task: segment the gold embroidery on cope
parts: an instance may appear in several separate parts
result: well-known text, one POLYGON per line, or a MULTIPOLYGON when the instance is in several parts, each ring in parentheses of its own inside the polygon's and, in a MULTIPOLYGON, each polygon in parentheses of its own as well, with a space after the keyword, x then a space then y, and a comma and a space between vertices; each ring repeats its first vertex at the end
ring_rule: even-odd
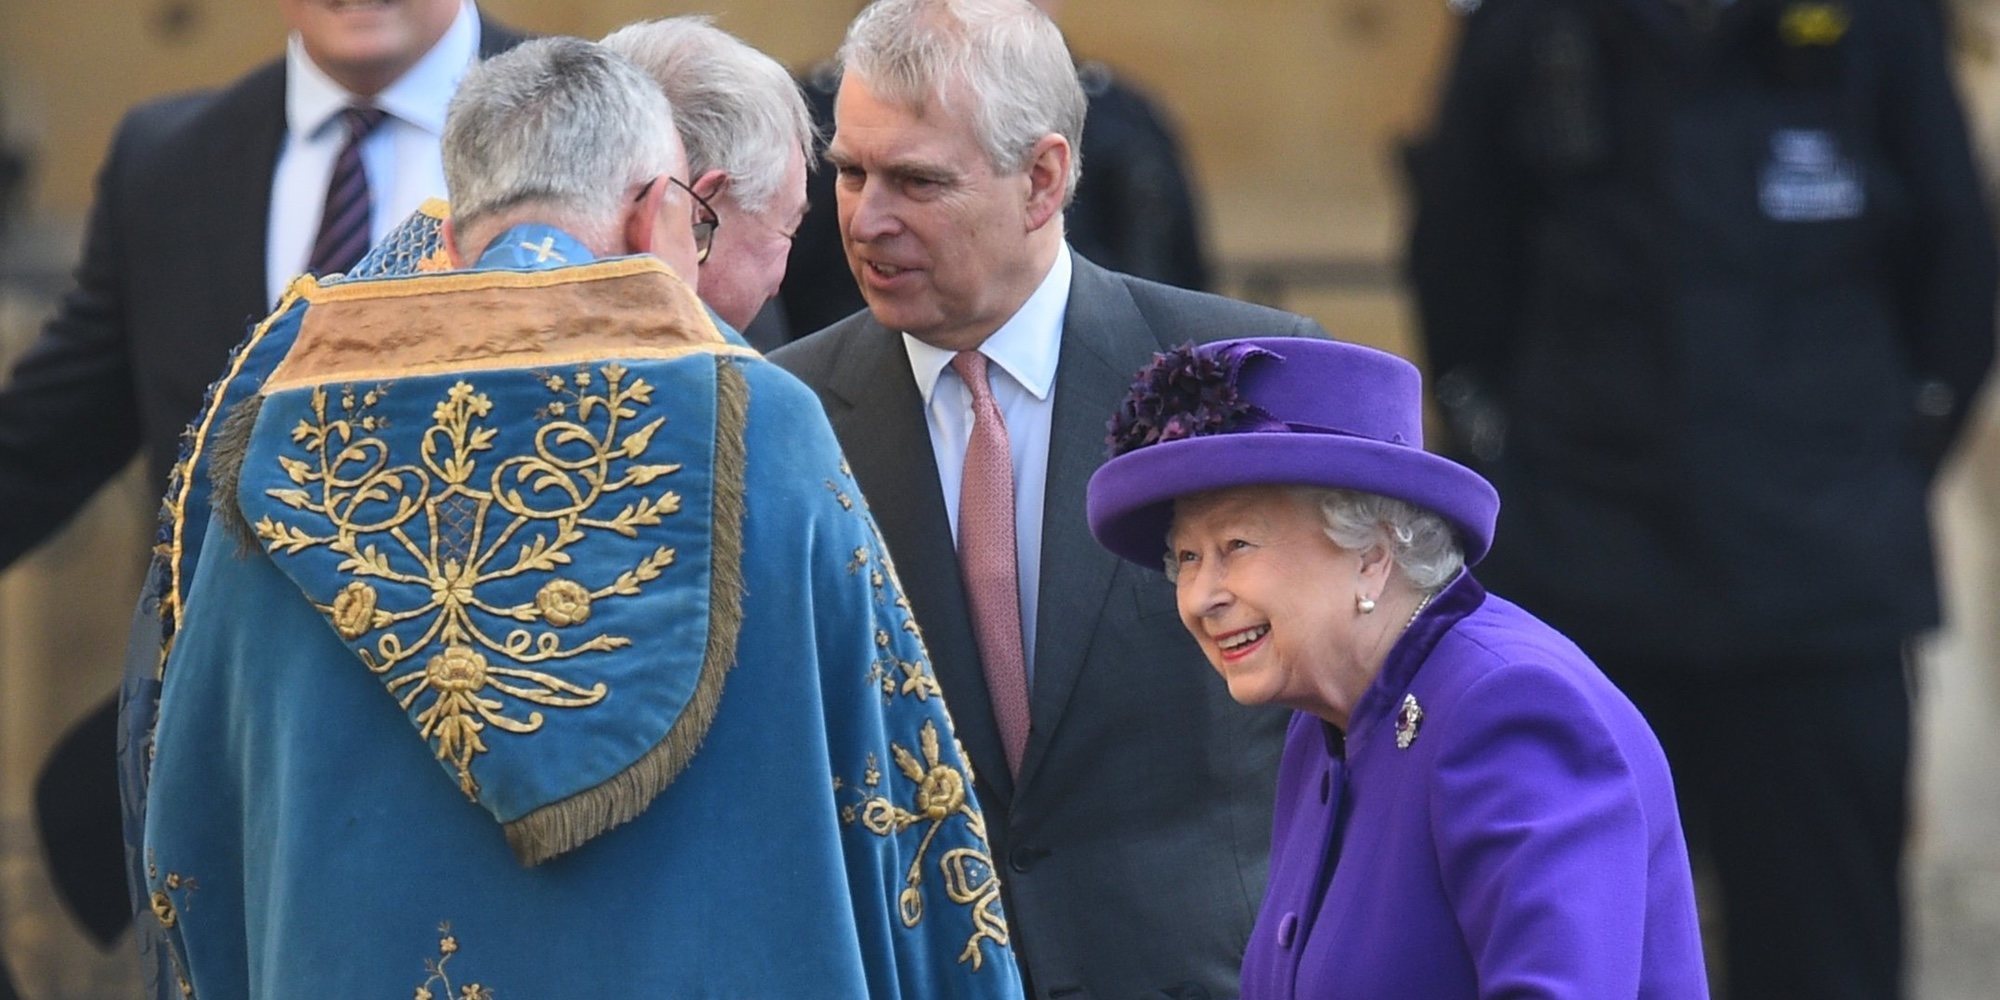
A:
MULTIPOLYGON (((149 849, 146 853, 146 878, 152 889, 148 902, 149 908, 163 930, 171 932, 179 926, 181 914, 191 912, 193 897, 200 887, 196 879, 177 872, 169 872, 162 876, 154 852, 149 849)), ((184 960, 174 942, 170 939, 163 942, 178 990, 183 997, 192 998, 195 992, 186 971, 184 960)))
POLYGON ((456 994, 446 968, 449 962, 460 950, 449 921, 439 924, 438 957, 425 959, 424 968, 428 975, 425 981, 415 989, 414 1000, 495 1000, 495 993, 489 988, 475 982, 458 987, 456 994), (432 986, 441 987, 442 993, 433 993, 432 986))
POLYGON ((266 491, 283 505, 313 517, 306 527, 266 515, 254 530, 270 552, 293 554, 320 547, 344 557, 336 569, 351 579, 322 611, 345 639, 365 643, 359 657, 376 675, 406 668, 386 683, 406 711, 428 696, 416 718, 421 734, 456 771, 462 792, 476 799, 472 760, 487 750, 487 727, 522 736, 540 730, 545 716, 517 704, 569 709, 595 706, 609 694, 603 682, 586 686, 534 668, 632 644, 627 636, 580 633, 598 602, 637 595, 675 561, 674 549, 660 546, 607 581, 572 580, 570 550, 595 532, 631 537, 681 511, 680 495, 654 486, 682 466, 640 462, 665 416, 640 424, 654 388, 616 363, 543 379, 555 400, 538 411, 532 452, 486 463, 499 431, 485 425, 493 401, 467 381, 457 381, 437 404, 421 440, 420 463, 393 465, 370 410, 390 390, 370 388, 356 404, 352 388, 342 393, 342 412, 330 411, 326 387, 312 389, 310 414, 291 433, 302 457, 282 454, 278 460, 293 487, 266 491), (550 577, 525 603, 493 603, 492 585, 541 574, 550 577), (606 497, 629 493, 629 501, 609 519, 587 516, 606 497), (521 625, 495 636, 473 613, 521 625), (420 621, 421 637, 408 645, 391 627, 420 621), (409 528, 426 528, 427 541, 419 544, 409 528))
POLYGON ((179 914, 190 910, 193 895, 201 887, 196 879, 177 872, 168 872, 162 877, 154 852, 147 850, 147 875, 149 883, 154 887, 149 900, 151 910, 163 928, 173 929, 179 922, 179 914))
POLYGON ((919 734, 922 759, 898 743, 890 746, 898 771, 915 787, 907 807, 878 792, 882 777, 873 754, 869 755, 860 805, 842 809, 843 823, 857 823, 877 836, 892 837, 920 824, 928 824, 911 861, 898 902, 899 916, 906 927, 917 928, 924 916, 922 889, 926 862, 937 833, 955 817, 962 818, 979 847, 954 848, 943 853, 937 866, 950 902, 969 908, 974 931, 957 960, 977 970, 983 966, 982 940, 1003 948, 1009 944, 1008 929, 1000 913, 1000 884, 992 863, 982 816, 972 806, 969 775, 941 761, 941 738, 933 722, 925 721, 919 734))

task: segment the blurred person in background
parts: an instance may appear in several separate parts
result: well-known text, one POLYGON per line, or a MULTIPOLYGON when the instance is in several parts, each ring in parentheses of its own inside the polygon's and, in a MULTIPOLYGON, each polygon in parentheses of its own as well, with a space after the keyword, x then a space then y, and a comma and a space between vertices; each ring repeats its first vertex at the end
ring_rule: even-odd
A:
MULTIPOLYGON (((22 186, 26 173, 25 159, 6 141, 7 133, 4 126, 6 105, 4 95, 0 93, 0 247, 5 247, 18 188, 22 186)), ((0 942, 0 1000, 18 1000, 5 959, 4 942, 0 942)), ((4 897, 0 897, 0 912, 4 912, 4 897)))
MULTIPOLYGON (((231 350, 299 272, 343 271, 378 236, 444 189, 438 146, 448 101, 460 77, 478 58, 511 47, 520 36, 481 16, 470 0, 276 0, 290 33, 284 55, 220 89, 164 98, 134 107, 120 123, 102 168, 73 288, 0 385, 0 559, 2 569, 54 534, 101 486, 141 453, 152 494, 163 492, 186 427, 231 350)), ((109 699, 59 744, 37 785, 37 808, 56 883, 85 928, 106 943, 122 932, 136 906, 123 876, 116 766, 117 708, 109 699)))
POLYGON ((1415 221, 1409 256, 1427 350, 1457 443, 1508 498, 1486 578, 1578 642, 1647 714, 1673 763, 1692 842, 1718 874, 1728 996, 1886 999, 1899 995, 1903 967, 1901 865, 1906 834, 1911 722, 1904 644, 1940 621, 1927 493, 1987 374, 1994 350, 1995 240, 1932 5, 1900 0, 1509 0, 1481 5, 1467 18, 1433 133, 1414 156, 1415 221))

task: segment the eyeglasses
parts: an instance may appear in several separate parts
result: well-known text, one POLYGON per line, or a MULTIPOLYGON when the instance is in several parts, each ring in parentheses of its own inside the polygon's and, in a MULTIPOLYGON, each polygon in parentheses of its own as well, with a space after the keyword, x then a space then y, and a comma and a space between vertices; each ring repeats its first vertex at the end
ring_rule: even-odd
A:
MULTIPOLYGON (((714 235, 720 224, 719 216, 707 199, 698 194, 686 183, 669 175, 665 178, 673 185, 685 191, 695 204, 695 216, 692 228, 693 239, 697 252, 697 264, 705 263, 711 253, 714 235)), ((639 191, 633 202, 643 201, 652 188, 654 181, 648 180, 639 191)))

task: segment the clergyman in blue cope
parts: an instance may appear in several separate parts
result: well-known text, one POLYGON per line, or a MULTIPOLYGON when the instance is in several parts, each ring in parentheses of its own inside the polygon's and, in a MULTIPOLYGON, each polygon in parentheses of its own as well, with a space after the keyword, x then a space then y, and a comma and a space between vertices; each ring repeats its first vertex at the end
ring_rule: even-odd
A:
POLYGON ((266 327, 282 354, 199 440, 206 507, 205 532, 168 531, 192 546, 164 659, 143 837, 145 888, 171 970, 160 996, 675 997, 1017 997, 1021 991, 980 810, 917 628, 865 503, 811 392, 720 331, 684 281, 697 260, 684 160, 664 96, 637 70, 589 42, 549 38, 481 65, 463 83, 444 137, 453 211, 440 236, 456 269, 298 283, 266 327))

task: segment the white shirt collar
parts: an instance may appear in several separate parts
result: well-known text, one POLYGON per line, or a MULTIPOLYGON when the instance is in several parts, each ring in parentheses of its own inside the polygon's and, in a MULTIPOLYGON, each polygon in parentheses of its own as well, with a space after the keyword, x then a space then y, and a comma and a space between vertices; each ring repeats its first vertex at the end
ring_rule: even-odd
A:
MULTIPOLYGON (((1010 319, 978 346, 978 350, 1007 373, 1038 401, 1047 401, 1057 370, 1062 327, 1066 316, 1073 267, 1069 247, 1064 243, 1044 280, 1010 319)), ((957 352, 929 345, 906 333, 902 335, 911 368, 927 408, 943 371, 949 365, 957 352)))
MULTIPOLYGON (((372 103, 397 119, 441 137, 448 104, 460 80, 476 59, 480 41, 480 23, 472 0, 463 0, 458 14, 443 36, 413 67, 375 97, 372 103)), ((297 32, 288 38, 286 57, 286 110, 288 131, 297 136, 311 136, 320 130, 344 108, 360 100, 338 84, 310 59, 297 32)))

